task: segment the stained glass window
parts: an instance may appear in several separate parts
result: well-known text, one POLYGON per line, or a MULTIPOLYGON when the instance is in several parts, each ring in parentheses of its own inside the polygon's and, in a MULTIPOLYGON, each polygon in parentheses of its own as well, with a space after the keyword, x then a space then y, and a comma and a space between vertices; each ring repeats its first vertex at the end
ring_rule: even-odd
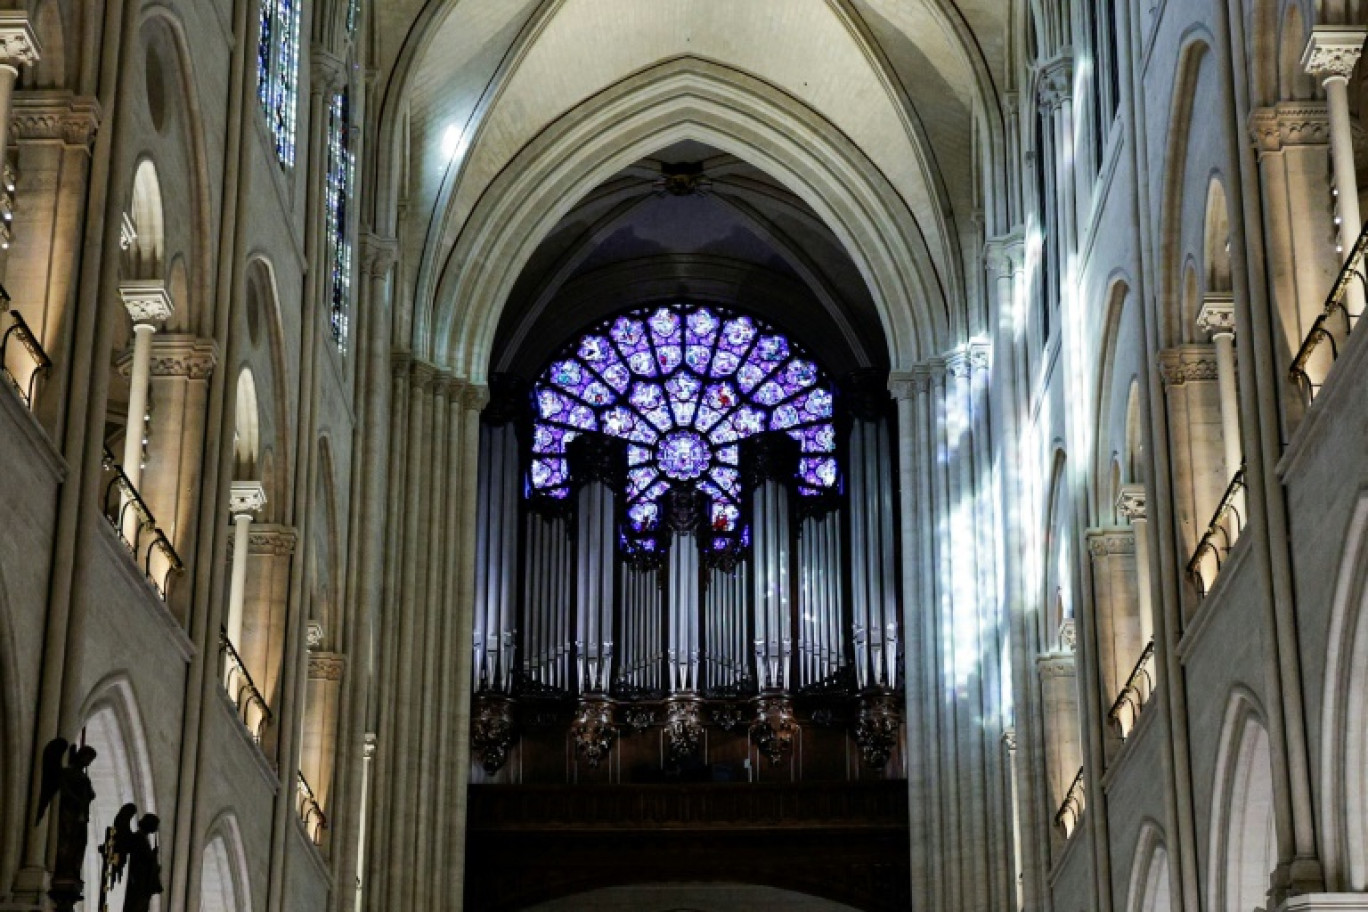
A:
POLYGON ((330 323, 333 338, 339 352, 345 353, 347 348, 353 251, 348 215, 354 175, 354 153, 351 147, 351 129, 348 91, 344 90, 334 94, 329 107, 328 158, 325 193, 330 275, 330 323))
POLYGON ((273 139, 278 160, 286 167, 292 167, 295 160, 295 139, 302 0, 260 0, 258 55, 258 95, 273 139))
POLYGON ((708 498, 707 519, 713 534, 746 537, 741 522, 740 440, 767 432, 785 432, 800 444, 797 484, 800 495, 815 496, 833 490, 839 482, 831 387, 815 363, 779 331, 751 317, 699 305, 679 305, 636 311, 603 323, 588 332, 548 367, 534 388, 536 420, 533 437, 530 488, 533 493, 564 500, 569 494, 571 481, 566 446, 580 434, 598 433, 627 441, 626 532, 635 546, 654 551, 666 493, 682 485, 691 486, 708 498))

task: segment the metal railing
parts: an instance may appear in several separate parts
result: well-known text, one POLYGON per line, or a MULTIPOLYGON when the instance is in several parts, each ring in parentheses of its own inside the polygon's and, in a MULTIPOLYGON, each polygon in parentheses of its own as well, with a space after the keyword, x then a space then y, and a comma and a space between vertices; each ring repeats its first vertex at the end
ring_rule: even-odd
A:
POLYGON ((312 789, 301 772, 297 772, 297 792, 296 809, 309 837, 316 846, 322 846, 324 831, 328 828, 327 819, 312 789))
POLYGON ((1347 258, 1332 288, 1322 312, 1316 319, 1293 361, 1290 371, 1291 380, 1298 385, 1308 406, 1312 403, 1323 387, 1330 372, 1356 326, 1361 314, 1351 312, 1346 301, 1350 287, 1356 282, 1364 292, 1368 294, 1368 225, 1365 225, 1347 258))
POLYGON ((235 647, 228 637, 226 630, 220 629, 220 646, 224 661, 223 678, 225 689, 238 710, 238 716, 255 743, 260 744, 266 726, 274 717, 263 695, 257 687, 235 647))
POLYGON ((1066 840, 1071 837, 1081 819, 1086 804, 1085 795, 1084 768, 1080 767, 1064 798, 1059 809, 1056 813, 1054 819, 1055 826, 1061 831, 1066 840))
POLYGON ((1223 563, 1242 533, 1245 521, 1244 512, 1244 495, 1246 468, 1241 466, 1228 486, 1207 528, 1186 567, 1187 574, 1197 592, 1199 599, 1205 598, 1220 572, 1223 563))
POLYGON ((1147 643, 1120 693, 1114 702, 1108 714, 1108 718, 1115 727, 1123 741, 1129 736, 1143 708, 1152 695, 1154 686, 1154 677, 1151 670, 1154 658, 1154 644, 1152 640, 1147 643))
MULTIPOLYGON (((47 376, 53 364, 18 310, 8 310, 11 323, 0 337, 0 367, 26 406, 32 410, 37 381, 47 376), (21 349, 27 356, 26 363, 21 359, 12 357, 14 350, 10 346, 12 339, 20 344, 14 348, 21 349)), ((0 304, 6 305, 10 302, 8 295, 0 285, 0 304)))
POLYGON ((164 532, 158 527, 154 516, 107 446, 104 450, 102 465, 108 480, 105 487, 103 507, 107 518, 160 597, 166 600, 171 575, 183 571, 184 565, 164 532))

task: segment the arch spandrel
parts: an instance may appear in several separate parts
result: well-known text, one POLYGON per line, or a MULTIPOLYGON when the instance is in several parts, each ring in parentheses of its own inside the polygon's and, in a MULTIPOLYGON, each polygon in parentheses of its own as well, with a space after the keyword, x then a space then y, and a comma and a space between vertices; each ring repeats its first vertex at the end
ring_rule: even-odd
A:
POLYGON ((654 68, 580 106, 522 151, 488 188, 443 266, 432 309, 418 311, 413 339, 420 352, 429 346, 432 359, 479 383, 484 377, 500 312, 523 265, 541 241, 585 194, 631 163, 673 143, 691 139, 733 154, 772 176, 814 209, 850 253, 870 290, 882 322, 894 368, 909 367, 947 345, 948 301, 918 222, 902 198, 867 157, 833 126, 763 83, 706 61, 686 57, 654 68))

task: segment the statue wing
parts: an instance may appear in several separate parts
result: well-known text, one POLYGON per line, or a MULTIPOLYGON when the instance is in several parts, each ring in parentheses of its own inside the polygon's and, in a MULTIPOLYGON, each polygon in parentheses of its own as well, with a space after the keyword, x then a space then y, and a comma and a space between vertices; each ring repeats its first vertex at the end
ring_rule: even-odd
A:
POLYGON ((114 851, 111 867, 112 882, 117 882, 122 878, 130 852, 137 837, 132 824, 137 814, 137 807, 131 803, 125 803, 117 814, 112 825, 114 832, 114 851))
POLYGON ((44 748, 42 759, 42 776, 39 801, 35 825, 41 821, 49 805, 60 789, 63 759, 69 745, 65 739, 58 737, 51 740, 44 748))

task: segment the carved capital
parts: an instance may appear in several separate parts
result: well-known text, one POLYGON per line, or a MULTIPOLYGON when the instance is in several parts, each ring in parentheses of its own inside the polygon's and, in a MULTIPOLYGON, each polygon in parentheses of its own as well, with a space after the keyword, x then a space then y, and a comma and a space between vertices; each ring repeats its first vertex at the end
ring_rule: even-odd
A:
POLYGON ((309 650, 312 651, 319 649, 323 644, 325 637, 325 630, 321 622, 311 620, 306 625, 306 644, 309 650))
POLYGON ((491 399, 488 385, 471 383, 466 386, 463 399, 464 408, 468 411, 482 411, 491 399))
POLYGON ((1011 278, 1024 264, 1025 246, 1023 233, 1017 231, 988 240, 985 249, 985 262, 990 275, 996 278, 1011 278))
POLYGON ((919 395, 927 394, 930 389, 930 374, 920 370, 894 372, 890 374, 888 385, 891 396, 896 400, 914 399, 919 395))
POLYGON ((384 278, 398 260, 398 241, 393 238, 383 238, 367 231, 360 237, 360 259, 363 273, 373 278, 384 278))
POLYGON ((1214 337, 1223 334, 1233 335, 1235 331, 1234 301, 1230 294, 1208 293, 1196 318, 1196 324, 1198 329, 1214 337))
POLYGON ((25 10, 0 10, 0 64, 8 65, 15 68, 36 63, 41 55, 41 47, 25 10))
POLYGON ((1217 379, 1217 364, 1212 347, 1208 345, 1187 345, 1162 351, 1159 356, 1159 369, 1161 377, 1166 387, 1174 387, 1181 386, 1189 382, 1212 381, 1217 379))
POLYGON ((1018 738, 1016 730, 1013 728, 1005 729, 1002 735, 1002 739, 1003 743, 1009 752, 1015 752, 1018 747, 1018 738))
POLYGON ((1325 102, 1311 101, 1281 102, 1276 107, 1255 109, 1250 118, 1250 135, 1255 148, 1261 153, 1277 152, 1286 147, 1297 146, 1328 146, 1330 138, 1328 107, 1325 102))
POLYGON ((948 376, 955 379, 965 379, 969 377, 972 367, 970 353, 966 347, 949 354, 945 360, 945 371, 948 376))
POLYGON ((985 340, 976 340, 969 343, 967 347, 968 364, 973 372, 978 373, 987 371, 991 367, 992 344, 985 340))
POLYGON ((1143 521, 1147 519, 1147 494, 1144 486, 1140 484, 1126 484, 1121 486, 1116 503, 1116 510, 1130 522, 1143 521))
POLYGON ((1306 72, 1326 82, 1338 78, 1347 80, 1355 68, 1363 48, 1368 29, 1350 26, 1315 26, 1309 38, 1302 57, 1302 64, 1306 72))
POLYGON ((1071 652, 1044 653, 1036 658, 1037 670, 1042 679, 1050 679, 1067 677, 1071 678, 1076 675, 1075 655, 1071 652))
POLYGON ((439 371, 434 365, 415 359, 410 365, 410 383, 411 389, 420 391, 430 389, 437 379, 439 371))
POLYGON ((1073 60, 1070 54, 1065 53, 1041 65, 1037 87, 1039 105, 1052 111, 1057 109, 1072 97, 1073 85, 1073 60))
POLYGON ((164 282, 158 278, 153 280, 130 280, 122 282, 119 287, 119 293, 122 301, 135 325, 163 322, 174 314, 174 305, 164 282))
POLYGON ((191 380, 207 380, 212 374, 218 361, 218 345, 213 339, 201 338, 186 334, 160 334, 153 340, 150 367, 150 374, 155 377, 179 377, 191 380))
POLYGON ((368 761, 373 759, 378 747, 378 735, 373 732, 366 732, 364 736, 363 747, 363 759, 368 761))
POLYGON ((265 489, 260 481, 234 481, 230 487, 229 508, 230 514, 234 516, 255 514, 265 507, 267 500, 265 489))
POLYGON ((322 94, 329 94, 342 90, 347 84, 347 75, 345 62, 324 48, 316 45, 311 49, 310 68, 310 77, 313 89, 322 94))

